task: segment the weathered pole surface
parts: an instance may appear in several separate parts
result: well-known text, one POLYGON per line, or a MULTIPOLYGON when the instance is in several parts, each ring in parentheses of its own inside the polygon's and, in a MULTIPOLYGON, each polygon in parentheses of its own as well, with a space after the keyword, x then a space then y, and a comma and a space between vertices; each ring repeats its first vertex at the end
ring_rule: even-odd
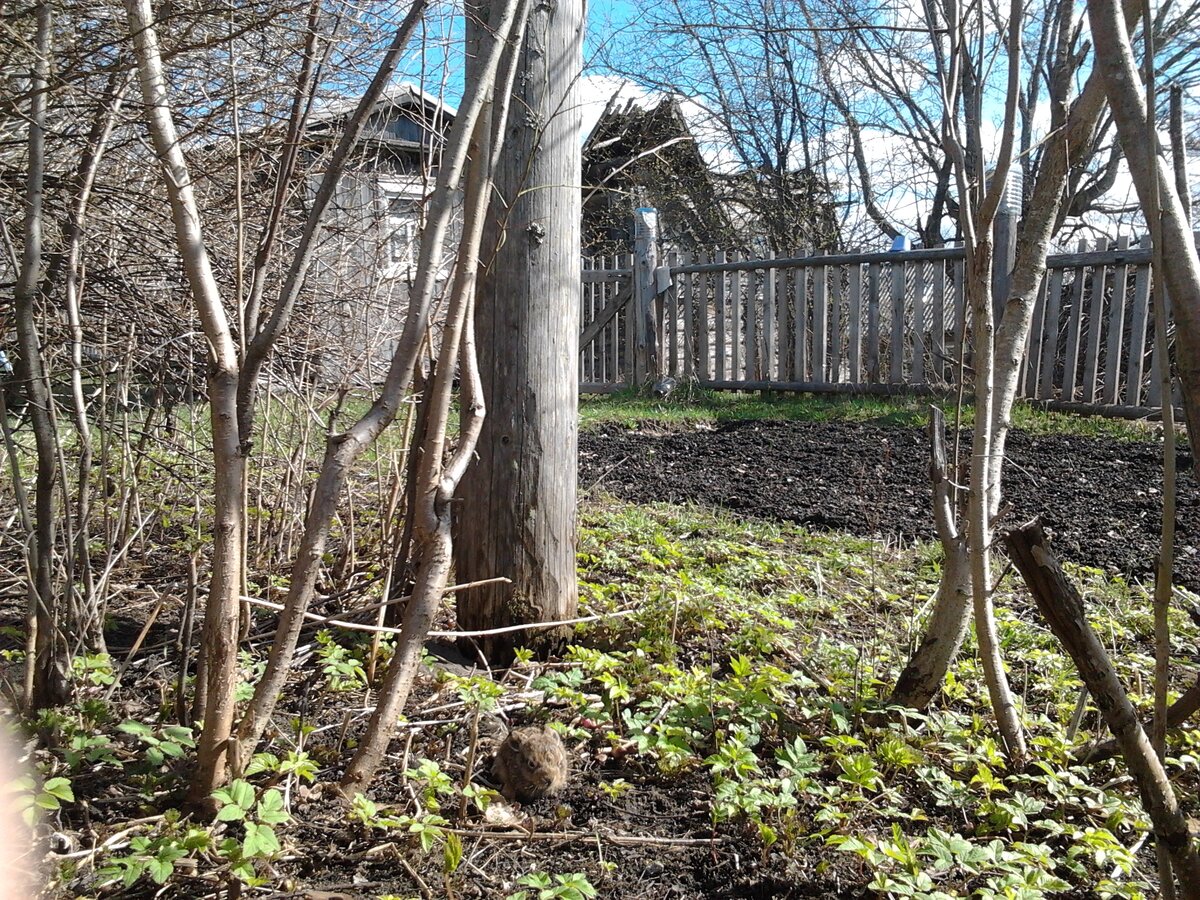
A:
POLYGON ((655 381, 659 374, 659 352, 657 344, 658 318, 655 313, 658 227, 657 211, 651 208, 638 208, 634 214, 635 230, 632 325, 634 333, 633 383, 640 389, 655 381))
MULTIPOLYGON (((582 65, 583 0, 533 4, 512 90, 512 108, 495 177, 495 191, 483 242, 477 306, 477 336, 487 415, 477 449, 478 457, 460 486, 455 560, 459 582, 506 576, 512 583, 485 585, 458 595, 458 626, 468 630, 570 618, 576 610, 576 481, 580 264, 580 112, 575 90, 582 65)), ((511 633, 478 640, 480 649, 493 662, 505 662, 520 645, 544 652, 561 645, 569 633, 563 628, 511 633)), ((486 18, 486 3, 468 3, 468 79, 473 45, 486 18)))

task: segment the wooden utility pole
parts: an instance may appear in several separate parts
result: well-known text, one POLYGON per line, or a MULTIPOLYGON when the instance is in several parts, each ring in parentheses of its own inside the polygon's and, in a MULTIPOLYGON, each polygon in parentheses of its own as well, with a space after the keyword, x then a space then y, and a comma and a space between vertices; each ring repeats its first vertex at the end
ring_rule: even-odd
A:
POLYGON ((654 381, 660 373, 657 341, 656 290, 656 272, 658 265, 657 245, 658 233, 657 211, 651 208, 639 208, 634 212, 635 234, 633 290, 633 326, 635 337, 635 358, 633 362, 634 384, 640 389, 654 381))
MULTIPOLYGON (((478 446, 478 457, 459 489, 455 554, 458 581, 471 581, 503 576, 512 583, 486 585, 458 595, 458 625, 473 630, 506 625, 571 618, 576 608, 576 481, 580 268, 580 110, 575 91, 582 63, 583 0, 560 0, 556 4, 533 2, 512 88, 512 108, 495 177, 495 192, 484 236, 477 306, 477 336, 487 415, 478 446)), ((480 640, 480 649, 494 662, 505 662, 519 645, 547 652, 564 642, 569 631, 560 628, 502 634, 480 640)), ((467 8, 468 78, 483 19, 483 2, 471 2, 467 8)))

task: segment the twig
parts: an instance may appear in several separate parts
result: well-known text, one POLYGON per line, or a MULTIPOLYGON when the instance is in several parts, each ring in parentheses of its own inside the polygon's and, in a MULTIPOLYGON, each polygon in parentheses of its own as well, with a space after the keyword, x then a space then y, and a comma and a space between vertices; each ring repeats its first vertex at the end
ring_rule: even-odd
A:
MULTIPOLYGON (((477 631, 444 631, 430 630, 427 637, 450 639, 464 637, 481 637, 527 630, 552 628, 567 625, 573 625, 632 615, 637 611, 631 609, 596 615, 563 620, 531 623, 477 631)), ((402 629, 363 624, 305 612, 304 618, 321 623, 352 630, 388 634, 400 634, 402 629)), ((242 595, 241 600, 248 604, 281 611, 285 606, 273 602, 242 595)), ((491 579, 495 581, 503 579, 491 579)))

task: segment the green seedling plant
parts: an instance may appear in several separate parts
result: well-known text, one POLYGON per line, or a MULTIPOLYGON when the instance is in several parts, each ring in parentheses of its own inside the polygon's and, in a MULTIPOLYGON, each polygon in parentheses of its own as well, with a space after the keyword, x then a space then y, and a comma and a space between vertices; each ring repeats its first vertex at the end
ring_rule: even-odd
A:
POLYGON ((120 724, 117 730, 138 740, 142 746, 141 757, 150 768, 157 769, 169 760, 178 759, 184 756, 187 750, 195 747, 195 742, 191 728, 175 725, 167 725, 154 729, 142 722, 130 720, 120 724))
POLYGON ((158 885, 164 885, 174 873, 180 861, 206 853, 213 849, 213 840, 209 829, 181 822, 177 812, 169 809, 157 834, 149 835, 138 835, 132 838, 126 852, 108 857, 97 871, 98 887, 103 888, 118 884, 127 891, 145 876, 158 885))
POLYGON ((214 791, 212 795, 219 805, 216 821, 220 823, 241 823, 243 834, 241 841, 232 836, 223 838, 218 845, 218 854, 228 862, 232 874, 240 881, 250 886, 259 886, 267 882, 256 874, 255 862, 271 860, 281 852, 282 846, 274 828, 291 820, 281 793, 275 789, 269 789, 257 795, 254 786, 242 779, 235 779, 227 787, 214 791))
POLYGON ((317 764, 305 750, 292 750, 282 757, 269 752, 261 752, 254 755, 244 774, 248 777, 263 774, 273 775, 285 778, 293 777, 311 783, 316 780, 319 770, 317 764))
POLYGON ((13 782, 10 789, 15 795, 15 806, 26 825, 32 827, 43 813, 56 813, 63 808, 63 803, 75 803, 75 794, 69 778, 57 776, 47 779, 39 785, 36 779, 31 775, 21 775, 13 782))
POLYGON ((72 660, 72 674, 76 681, 95 687, 106 687, 115 683, 115 673, 111 663, 111 659, 107 653, 74 656, 72 660))
MULTIPOLYGON (((1112 779, 1111 763, 1092 771, 1073 762, 1076 745, 1063 731, 1078 694, 1078 678, 1046 629, 1007 609, 1000 618, 1005 646, 1029 664, 1027 721, 1036 759, 1022 772, 1009 772, 991 724, 972 640, 948 676, 941 701, 925 714, 896 711, 874 726, 864 725, 862 710, 886 710, 888 692, 905 658, 896 642, 878 640, 880 610, 905 616, 892 627, 911 627, 912 597, 930 598, 939 576, 936 550, 920 546, 883 554, 876 545, 739 522, 679 507, 621 506, 606 498, 602 519, 587 516, 580 551, 582 596, 590 612, 616 611, 640 603, 638 614, 581 630, 596 643, 573 646, 565 668, 544 672, 533 684, 570 713, 593 721, 624 763, 670 773, 702 773, 712 784, 710 816, 715 830, 751 830, 768 853, 812 853, 825 846, 860 856, 872 888, 889 896, 1043 897, 1076 885, 1102 886, 1109 896, 1133 896, 1139 888, 1116 885, 1147 827, 1135 793, 1095 787, 1112 779), (856 638, 854 621, 868 613, 873 626, 856 638), (948 826, 965 818, 971 827, 967 838, 948 826), (826 683, 817 685, 808 672, 820 672, 826 683)), ((1150 671, 1139 649, 1149 626, 1142 618, 1113 614, 1108 633, 1131 675, 1150 671)), ((1108 582, 1100 573, 1084 573, 1088 588, 1116 608, 1138 603, 1141 591, 1108 582)), ((1172 736, 1173 770, 1192 779, 1191 760, 1200 759, 1200 739, 1172 736)), ((1177 616, 1180 634, 1195 635, 1197 627, 1177 616)))
POLYGON ((368 685, 364 661, 352 651, 338 642, 328 630, 322 630, 316 636, 317 646, 317 656, 329 690, 335 692, 344 692, 362 689, 368 685))
POLYGON ((442 852, 443 873, 448 877, 456 872, 461 862, 463 849, 460 838, 448 829, 448 820, 434 812, 423 811, 413 815, 385 812, 372 800, 361 794, 356 794, 352 800, 348 815, 351 820, 366 828, 386 831, 395 830, 404 833, 426 854, 441 848, 442 852))
POLYGON ((523 875, 516 883, 531 890, 521 890, 507 896, 507 900, 589 900, 598 896, 598 891, 583 873, 558 874, 550 875, 538 872, 523 875))
POLYGON ((265 659, 257 659, 247 651, 239 651, 239 679, 235 692, 235 697, 239 703, 247 702, 252 698, 256 685, 265 671, 267 663, 265 659))

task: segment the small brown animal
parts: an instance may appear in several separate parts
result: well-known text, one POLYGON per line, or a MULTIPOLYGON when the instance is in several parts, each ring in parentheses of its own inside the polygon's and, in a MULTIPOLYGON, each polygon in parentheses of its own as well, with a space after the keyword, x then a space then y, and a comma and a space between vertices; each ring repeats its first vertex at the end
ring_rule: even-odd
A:
POLYGON ((500 784, 505 799, 525 802, 560 792, 566 785, 569 768, 565 748, 559 734, 548 727, 530 726, 513 729, 499 746, 492 767, 493 776, 500 784))

